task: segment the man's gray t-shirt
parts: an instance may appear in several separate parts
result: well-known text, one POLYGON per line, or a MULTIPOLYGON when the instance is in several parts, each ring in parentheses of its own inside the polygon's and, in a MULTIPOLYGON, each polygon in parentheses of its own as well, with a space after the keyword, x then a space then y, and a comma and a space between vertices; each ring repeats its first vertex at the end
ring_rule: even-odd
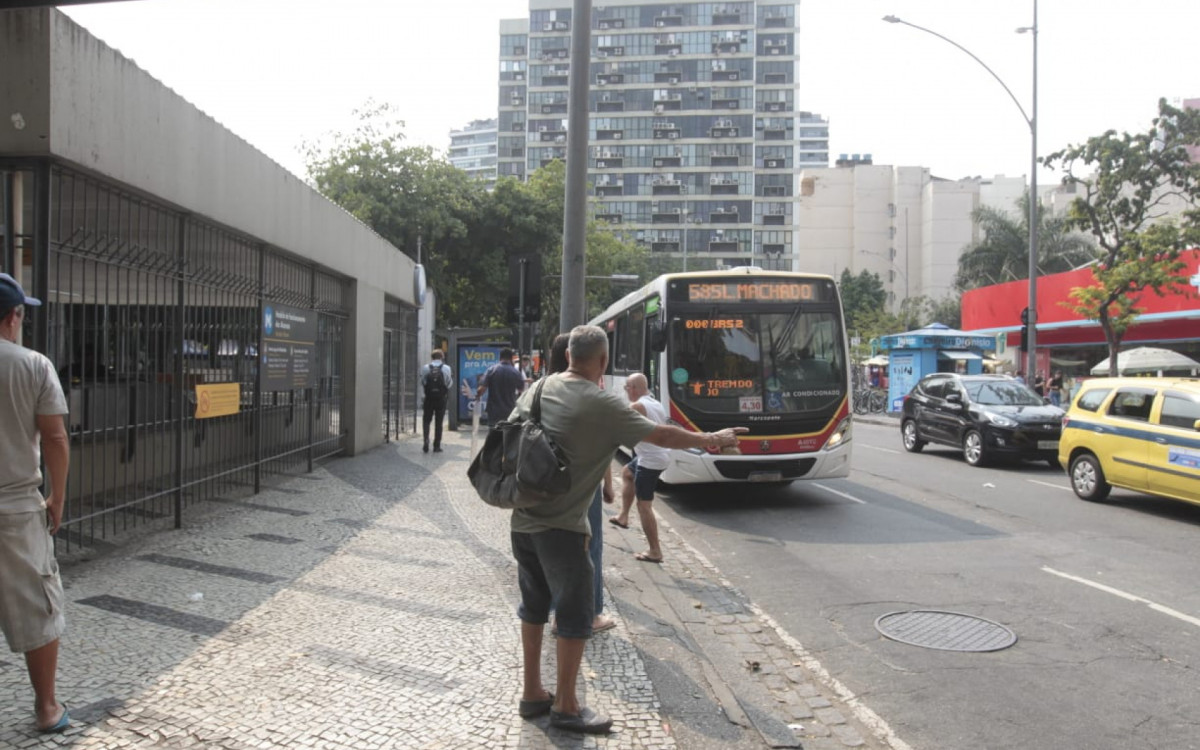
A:
POLYGON ((34 512, 45 509, 45 501, 39 489, 42 483, 40 440, 36 419, 37 415, 65 415, 68 410, 59 380, 49 359, 39 353, 0 338, 0 451, 0 514, 34 512))
MULTIPOLYGON (((569 462, 572 484, 563 498, 540 506, 513 511, 511 529, 516 532, 534 533, 554 529, 591 534, 586 516, 596 490, 610 466, 617 446, 632 447, 643 440, 657 425, 634 411, 623 399, 584 380, 555 375, 546 379, 542 393, 541 422, 546 432, 561 449, 569 462)), ((512 414, 528 417, 536 385, 523 394, 512 414)))

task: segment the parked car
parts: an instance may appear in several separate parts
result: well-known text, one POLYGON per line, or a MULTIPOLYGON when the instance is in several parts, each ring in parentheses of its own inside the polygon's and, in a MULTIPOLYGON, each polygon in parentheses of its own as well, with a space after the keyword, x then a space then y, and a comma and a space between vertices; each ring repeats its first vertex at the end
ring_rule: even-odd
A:
POLYGON ((1105 499, 1114 486, 1200 504, 1200 380, 1172 378, 1098 378, 1084 382, 1064 418, 1058 458, 1067 469, 1072 488, 1081 499, 1098 502, 1105 499))
POLYGON ((901 417, 901 432, 904 448, 910 452, 918 452, 928 443, 938 443, 960 448, 967 463, 973 466, 984 465, 997 458, 1043 460, 1058 469, 1059 439, 1064 411, 1052 405, 1020 381, 1002 375, 965 375, 950 373, 936 373, 924 376, 904 399, 901 417))

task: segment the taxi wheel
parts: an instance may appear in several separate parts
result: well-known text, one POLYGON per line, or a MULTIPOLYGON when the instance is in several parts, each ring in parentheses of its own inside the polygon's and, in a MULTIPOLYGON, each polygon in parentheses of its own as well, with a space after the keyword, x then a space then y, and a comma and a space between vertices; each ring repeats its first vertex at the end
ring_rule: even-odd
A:
POLYGON ((1105 479, 1103 471, 1097 458, 1089 453, 1084 453, 1075 458, 1071 463, 1069 475, 1072 488, 1077 496, 1084 500, 1095 502, 1100 502, 1106 499, 1112 489, 1105 479))
POLYGON ((969 465, 978 467, 986 465, 987 461, 987 457, 985 453, 982 434, 977 430, 969 430, 965 435, 963 439, 963 454, 966 461, 969 465))
POLYGON ((915 453, 920 452, 926 443, 918 438, 917 427, 915 420, 910 419, 904 421, 902 425, 902 441, 904 446, 907 451, 915 453))

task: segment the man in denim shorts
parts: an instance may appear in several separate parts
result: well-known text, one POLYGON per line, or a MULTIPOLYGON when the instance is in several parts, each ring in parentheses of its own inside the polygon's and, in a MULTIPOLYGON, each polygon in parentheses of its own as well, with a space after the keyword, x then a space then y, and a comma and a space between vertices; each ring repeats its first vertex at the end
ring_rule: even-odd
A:
MULTIPOLYGON (((571 486, 565 495, 551 502, 513 511, 511 527, 512 550, 518 566, 523 667, 523 692, 518 711, 524 719, 549 713, 552 727, 586 733, 606 733, 613 720, 579 704, 576 687, 586 641, 592 634, 594 611, 594 571, 587 547, 591 531, 587 516, 595 492, 609 468, 615 448, 645 441, 671 448, 695 448, 737 445, 736 434, 746 428, 728 428, 716 433, 694 433, 667 424, 658 425, 628 407, 622 398, 597 386, 608 365, 608 339, 604 330, 594 326, 577 326, 569 335, 567 372, 547 377, 541 396, 541 423, 546 433, 564 453, 570 469, 571 486), (557 620, 557 696, 546 690, 541 681, 541 655, 544 627, 553 605, 557 620)), ((528 419, 534 391, 530 389, 519 400, 513 414, 528 419)))
POLYGON ((41 305, 39 300, 26 296, 20 284, 8 274, 0 273, 0 627, 12 652, 23 653, 35 696, 36 725, 41 732, 62 732, 71 724, 67 707, 56 700, 55 692, 59 639, 66 625, 62 614, 63 592, 51 536, 59 527, 63 513, 69 458, 69 441, 63 418, 67 409, 61 386, 50 359, 19 344, 25 307, 41 305), (43 451, 51 485, 49 497, 42 497, 40 465, 43 451))

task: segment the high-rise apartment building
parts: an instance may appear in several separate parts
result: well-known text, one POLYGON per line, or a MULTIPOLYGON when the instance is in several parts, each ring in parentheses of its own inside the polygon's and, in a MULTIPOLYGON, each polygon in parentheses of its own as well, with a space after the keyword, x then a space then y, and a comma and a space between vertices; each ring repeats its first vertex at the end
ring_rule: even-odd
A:
MULTIPOLYGON (((828 121, 797 106, 796 3, 767 0, 650 2, 646 0, 599 0, 592 10, 589 79, 589 187, 595 217, 616 226, 653 252, 679 257, 693 268, 752 263, 771 268, 790 268, 798 246, 793 210, 799 169, 828 166, 828 121)), ((501 21, 498 174, 522 178, 554 159, 566 159, 568 89, 572 16, 572 0, 530 0, 530 18, 501 21)))
POLYGON ((495 183, 497 172, 497 119, 485 119, 472 121, 463 129, 451 131, 448 158, 452 165, 467 172, 472 177, 486 181, 489 187, 495 183))

